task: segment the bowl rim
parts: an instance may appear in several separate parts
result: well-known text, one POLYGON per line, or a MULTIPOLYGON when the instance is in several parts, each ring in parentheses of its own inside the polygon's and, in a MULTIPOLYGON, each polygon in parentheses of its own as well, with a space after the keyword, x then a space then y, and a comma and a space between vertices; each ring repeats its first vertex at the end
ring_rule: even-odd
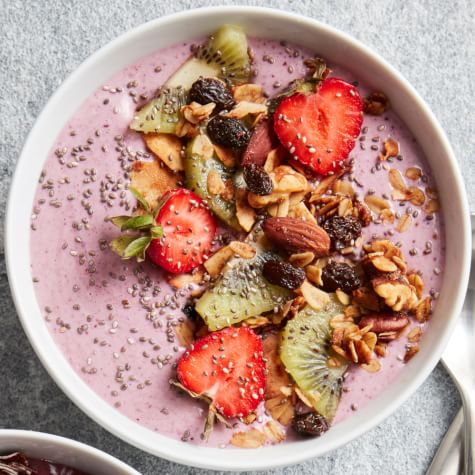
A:
MULTIPOLYGON (((108 465, 121 473, 132 475, 141 475, 138 471, 115 457, 105 452, 90 445, 65 437, 38 431, 18 429, 0 429, 0 443, 14 439, 16 443, 27 443, 36 442, 34 443, 48 444, 48 449, 52 446, 60 448, 65 448, 73 450, 82 456, 92 457, 101 464, 108 465)), ((22 451, 22 446, 18 448, 22 451)), ((25 452, 28 453, 28 448, 25 452)), ((50 461, 55 462, 55 460, 50 461)))
MULTIPOLYGON (((371 49, 349 35, 318 21, 296 13, 263 7, 227 6, 223 7, 205 7, 170 14, 147 22, 125 32, 92 54, 77 68, 72 72, 51 97, 37 119, 26 140, 13 177, 9 193, 5 223, 5 251, 8 277, 14 302, 24 330, 38 357, 50 375, 70 399, 90 417, 113 434, 125 441, 148 452, 175 462, 213 470, 236 470, 267 469, 296 463, 312 457, 318 456, 343 445, 374 427, 395 411, 419 387, 436 365, 453 330, 462 305, 468 280, 471 250, 471 238, 468 203, 461 174, 452 149, 444 132, 428 106, 402 75, 371 49), (433 131, 440 143, 455 184, 454 195, 458 201, 461 222, 459 250, 462 256, 459 285, 453 301, 449 324, 415 378, 407 381, 405 386, 389 404, 372 417, 365 420, 357 427, 342 434, 338 441, 326 444, 324 437, 319 444, 311 445, 305 442, 299 442, 299 450, 287 452, 275 450, 271 447, 261 449, 256 457, 243 457, 250 452, 244 449, 227 450, 201 447, 197 450, 180 442, 158 434, 161 438, 171 442, 164 442, 164 447, 151 445, 144 436, 139 440, 124 427, 107 419, 105 407, 88 405, 81 394, 65 382, 65 377, 34 332, 34 325, 27 317, 27 308, 21 297, 21 283, 15 270, 20 267, 15 263, 15 195, 21 183, 21 173, 28 158, 27 153, 47 112, 62 93, 68 89, 76 76, 122 45, 147 32, 171 23, 192 21, 210 14, 235 15, 253 15, 268 21, 275 19, 292 22, 318 30, 359 51, 397 80, 398 84, 415 103, 420 111, 430 123, 433 131)), ((125 416, 115 416, 126 426, 125 416)))

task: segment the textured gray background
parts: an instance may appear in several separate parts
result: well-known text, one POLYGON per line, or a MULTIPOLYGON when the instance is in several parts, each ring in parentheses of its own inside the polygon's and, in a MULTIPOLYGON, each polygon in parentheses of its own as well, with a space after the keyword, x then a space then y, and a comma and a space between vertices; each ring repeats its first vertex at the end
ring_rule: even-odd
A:
MULTIPOLYGON (((475 72, 475 4, 474 0, 454 1, 388 1, 366 0, 352 1, 272 0, 262 4, 305 14, 344 30, 373 48, 403 73, 427 101, 444 127, 459 159, 467 182, 472 209, 475 209, 475 167, 471 166, 475 149, 475 116, 471 110, 475 72)), ((0 0, 0 217, 3 242, 3 215, 10 179, 24 140, 35 119, 50 96, 68 74, 94 51, 125 31, 155 17, 193 7, 238 3, 233 1, 163 0, 106 1, 96 0, 71 1, 63 0, 26 1, 22 0, 0 0)), ((102 449, 129 463, 144 474, 202 474, 206 472, 175 464, 147 455, 108 434, 80 411, 63 395, 43 369, 23 333, 14 310, 6 277, 2 244, 0 263, 0 427, 35 429, 71 437, 102 449)), ((456 389, 440 365, 417 392, 393 416, 361 438, 323 457, 289 468, 272 471, 265 474, 338 474, 354 473, 423 474, 460 403, 456 389)), ((240 4, 254 4, 243 0, 240 4)))

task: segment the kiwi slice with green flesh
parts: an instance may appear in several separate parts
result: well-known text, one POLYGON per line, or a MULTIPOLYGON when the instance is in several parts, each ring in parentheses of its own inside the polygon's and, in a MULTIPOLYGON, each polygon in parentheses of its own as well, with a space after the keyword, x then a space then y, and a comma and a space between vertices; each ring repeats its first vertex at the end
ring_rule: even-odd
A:
POLYGON ((333 419, 338 406, 341 395, 343 377, 349 365, 331 350, 331 329, 328 321, 336 315, 343 313, 343 307, 331 293, 331 300, 324 310, 316 311, 306 305, 293 319, 288 321, 282 333, 282 339, 280 349, 280 357, 287 371, 293 378, 298 386, 313 406, 315 410, 329 421, 333 419), (330 357, 339 362, 339 366, 335 367, 329 365, 328 361, 330 357))
POLYGON ((272 252, 262 249, 259 244, 252 242, 256 249, 256 256, 251 259, 244 259, 236 256, 229 261, 216 281, 199 299, 194 308, 204 320, 210 330, 215 331, 232 325, 247 319, 273 310, 276 306, 280 306, 294 296, 291 291, 269 283, 262 275, 262 268, 265 262, 272 259, 281 259, 278 255, 272 252))
POLYGON ((184 161, 185 181, 186 187, 194 192, 204 200, 205 200, 214 214, 226 224, 236 230, 242 230, 236 216, 236 204, 234 200, 229 201, 225 200, 219 195, 211 195, 208 191, 207 183, 209 174, 212 170, 217 171, 224 183, 229 179, 234 180, 234 175, 232 170, 225 167, 221 161, 215 156, 207 159, 193 152, 193 140, 188 145, 186 149, 184 161))
POLYGON ((180 118, 180 110, 182 106, 186 105, 187 101, 187 91, 182 87, 171 87, 167 86, 162 89, 157 97, 145 105, 134 118, 130 126, 134 130, 146 133, 166 133, 171 134, 175 133, 176 125, 180 118))
POLYGON ((217 77, 225 80, 230 83, 235 84, 248 82, 250 78, 250 62, 248 52, 247 38, 242 28, 236 25, 224 25, 203 44, 196 48, 192 57, 188 60, 168 79, 159 95, 141 109, 131 123, 131 129, 146 133, 174 133, 176 124, 180 118, 179 109, 186 103, 187 93, 193 83, 200 77, 217 77))

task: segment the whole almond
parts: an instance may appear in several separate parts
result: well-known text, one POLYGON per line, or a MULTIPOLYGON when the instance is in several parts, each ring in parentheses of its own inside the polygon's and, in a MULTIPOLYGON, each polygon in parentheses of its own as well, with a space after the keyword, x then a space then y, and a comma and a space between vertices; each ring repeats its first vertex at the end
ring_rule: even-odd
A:
POLYGON ((409 324, 409 320, 407 316, 403 315, 383 314, 371 314, 363 317, 359 322, 359 327, 363 328, 371 324, 371 331, 377 334, 381 333, 390 332, 399 332, 409 324))
POLYGON ((329 236, 325 230, 316 224, 299 218, 285 217, 272 217, 265 220, 263 224, 263 230, 267 238, 275 245, 291 253, 296 253, 310 251, 317 257, 328 255, 330 250, 330 240, 329 236))

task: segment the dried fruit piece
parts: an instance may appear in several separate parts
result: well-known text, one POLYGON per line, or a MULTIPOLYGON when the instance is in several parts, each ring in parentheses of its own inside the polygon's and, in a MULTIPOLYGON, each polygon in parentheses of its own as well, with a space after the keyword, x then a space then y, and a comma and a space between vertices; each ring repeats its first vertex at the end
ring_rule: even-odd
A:
POLYGON ((299 435, 317 437, 321 435, 329 429, 329 426, 325 418, 315 412, 309 412, 295 415, 292 421, 292 427, 299 435))
POLYGON ((329 292, 333 292, 340 289, 347 293, 352 293, 352 291, 360 287, 361 282, 354 268, 345 263, 341 262, 331 261, 328 265, 323 268, 321 276, 322 286, 323 290, 329 292))
POLYGON ((263 276, 272 284, 292 290, 300 287, 305 279, 305 272, 301 269, 281 260, 270 260, 263 265, 263 276))
POLYGON ((256 195, 263 196, 271 194, 273 190, 273 185, 272 180, 268 173, 264 169, 263 167, 254 163, 249 163, 251 164, 245 166, 243 174, 248 190, 256 195))
POLYGON ((361 223, 358 219, 351 216, 339 217, 341 216, 334 216, 327 219, 323 224, 323 228, 328 234, 331 240, 331 246, 332 250, 340 250, 346 247, 354 245, 356 240, 361 234, 361 223))
POLYGON ((267 238, 278 247, 290 252, 296 252, 309 251, 314 253, 315 257, 323 256, 329 254, 330 243, 330 239, 327 233, 324 229, 313 223, 296 218, 285 217, 287 218, 267 218, 263 224, 263 230, 267 238))
POLYGON ((189 96, 190 100, 203 105, 210 103, 214 103, 216 106, 215 110, 218 112, 224 109, 229 110, 235 105, 235 101, 231 93, 223 81, 215 78, 201 78, 194 82, 189 92, 189 96))
POLYGON ((243 124, 240 120, 234 118, 224 117, 219 115, 212 118, 208 123, 207 128, 207 132, 212 142, 216 144, 224 147, 241 149, 247 146, 250 139, 251 133, 243 124))

